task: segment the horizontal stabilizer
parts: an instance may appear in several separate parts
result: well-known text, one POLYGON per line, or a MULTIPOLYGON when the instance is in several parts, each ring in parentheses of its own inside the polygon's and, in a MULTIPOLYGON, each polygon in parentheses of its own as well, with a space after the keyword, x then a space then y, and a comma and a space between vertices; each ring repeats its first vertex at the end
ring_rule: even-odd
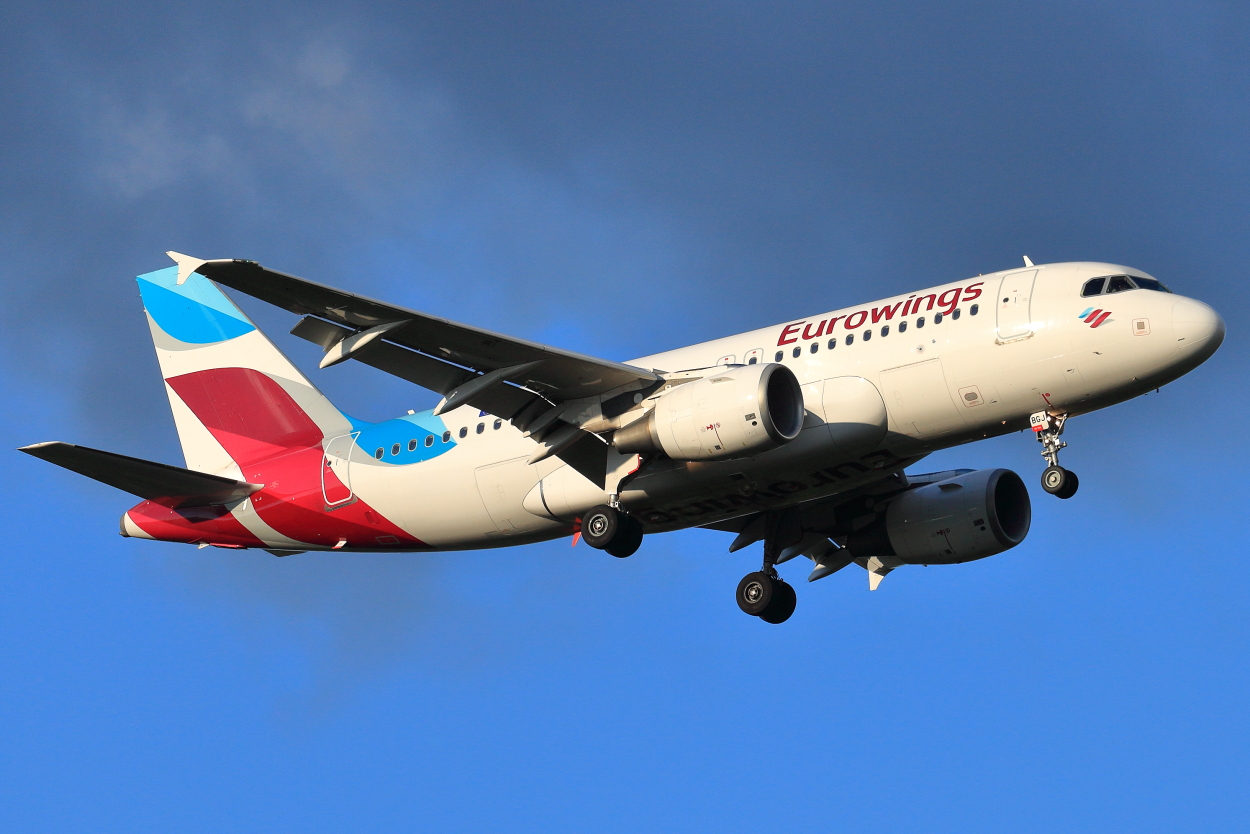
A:
POLYGON ((29 445, 18 450, 137 496, 176 508, 228 503, 239 500, 263 488, 262 484, 252 484, 231 479, 62 442, 53 441, 29 445))

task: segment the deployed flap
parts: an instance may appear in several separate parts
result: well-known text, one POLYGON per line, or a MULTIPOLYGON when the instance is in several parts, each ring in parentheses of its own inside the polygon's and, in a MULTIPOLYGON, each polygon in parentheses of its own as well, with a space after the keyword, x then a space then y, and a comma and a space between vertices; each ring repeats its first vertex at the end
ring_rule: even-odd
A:
POLYGON ((602 394, 631 383, 656 381, 658 377, 650 371, 492 332, 391 305, 267 269, 249 260, 212 260, 197 267, 196 271, 219 283, 298 314, 309 314, 357 329, 372 328, 389 322, 409 321, 405 327, 384 336, 386 340, 484 373, 502 368, 543 360, 514 381, 559 400, 577 399, 602 394))
POLYGON ((53 441, 21 447, 21 451, 137 496, 176 508, 228 503, 239 500, 263 488, 262 484, 253 484, 67 443, 53 441))

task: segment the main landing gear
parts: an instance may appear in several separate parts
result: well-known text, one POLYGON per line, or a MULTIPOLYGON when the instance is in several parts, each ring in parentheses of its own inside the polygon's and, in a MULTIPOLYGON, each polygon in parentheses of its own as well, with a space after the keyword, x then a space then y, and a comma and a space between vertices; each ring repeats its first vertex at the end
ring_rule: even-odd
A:
POLYGON ((1062 499, 1066 499, 1075 495, 1079 486, 1079 480, 1076 474, 1060 466, 1058 462, 1058 452, 1068 444, 1058 439, 1063 432, 1068 415, 1066 413, 1055 416, 1045 411, 1032 414, 1030 422, 1039 442, 1043 444, 1042 455, 1048 464, 1040 479, 1044 490, 1062 499))
POLYGON ((794 612, 797 602, 796 593, 792 586, 780 579, 772 568, 771 574, 761 571, 748 574, 739 583, 736 594, 738 605, 745 613, 755 616, 768 623, 779 624, 786 621, 794 612))
POLYGON ((598 505, 589 510, 583 517, 581 525, 581 534, 584 541, 594 548, 603 550, 613 556, 620 558, 628 557, 638 550, 643 540, 643 529, 641 523, 631 515, 615 507, 607 505, 598 505))
POLYGON ((746 575, 739 583, 736 594, 737 602, 742 611, 771 624, 779 624, 788 620, 796 608, 797 597, 793 588, 778 576, 775 565, 783 547, 793 543, 782 536, 798 540, 797 519, 793 512, 768 512, 765 517, 764 558, 761 570, 746 575))

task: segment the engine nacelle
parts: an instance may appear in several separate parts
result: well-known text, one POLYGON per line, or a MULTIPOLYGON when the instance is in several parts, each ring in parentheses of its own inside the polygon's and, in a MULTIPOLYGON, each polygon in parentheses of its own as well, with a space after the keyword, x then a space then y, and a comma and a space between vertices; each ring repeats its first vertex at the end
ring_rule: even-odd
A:
POLYGON ((855 557, 892 556, 907 564, 944 564, 965 562, 998 554, 1019 544, 1027 535, 1031 521, 1031 504, 1025 484, 1016 473, 1005 469, 980 470, 905 492, 892 500, 883 517, 848 538, 848 548, 855 557))
POLYGON ((773 363, 734 367, 673 388, 658 398, 655 407, 643 417, 616 431, 613 444, 623 454, 662 452, 673 459, 690 461, 717 460, 751 456, 787 443, 799 436, 804 420, 803 394, 796 377, 788 367, 773 363))

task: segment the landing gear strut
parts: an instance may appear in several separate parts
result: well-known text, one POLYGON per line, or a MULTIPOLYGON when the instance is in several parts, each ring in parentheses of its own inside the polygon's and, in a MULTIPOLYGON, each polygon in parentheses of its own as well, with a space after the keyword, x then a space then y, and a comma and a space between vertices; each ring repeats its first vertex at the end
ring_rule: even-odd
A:
POLYGON ((643 529, 641 523, 631 515, 617 508, 607 505, 598 505, 589 510, 582 519, 581 531, 583 540, 592 547, 603 550, 613 556, 620 558, 628 557, 638 550, 643 538, 643 529))
POLYGON ((739 582, 736 595, 737 602, 742 611, 771 624, 779 624, 789 619, 796 607, 797 597, 793 588, 779 577, 774 566, 782 550, 791 543, 782 537, 788 535, 793 538, 794 519, 791 513, 768 513, 766 519, 766 530, 764 540, 764 558, 761 570, 747 575, 739 582))
POLYGON ((1076 474, 1060 466, 1058 462, 1059 451, 1067 446, 1066 442, 1059 440, 1068 417, 1067 413, 1054 416, 1044 410, 1031 415, 1030 422, 1039 442, 1043 444, 1042 455, 1049 465, 1040 478, 1044 490, 1062 499, 1071 498, 1077 491, 1080 482, 1076 474))

